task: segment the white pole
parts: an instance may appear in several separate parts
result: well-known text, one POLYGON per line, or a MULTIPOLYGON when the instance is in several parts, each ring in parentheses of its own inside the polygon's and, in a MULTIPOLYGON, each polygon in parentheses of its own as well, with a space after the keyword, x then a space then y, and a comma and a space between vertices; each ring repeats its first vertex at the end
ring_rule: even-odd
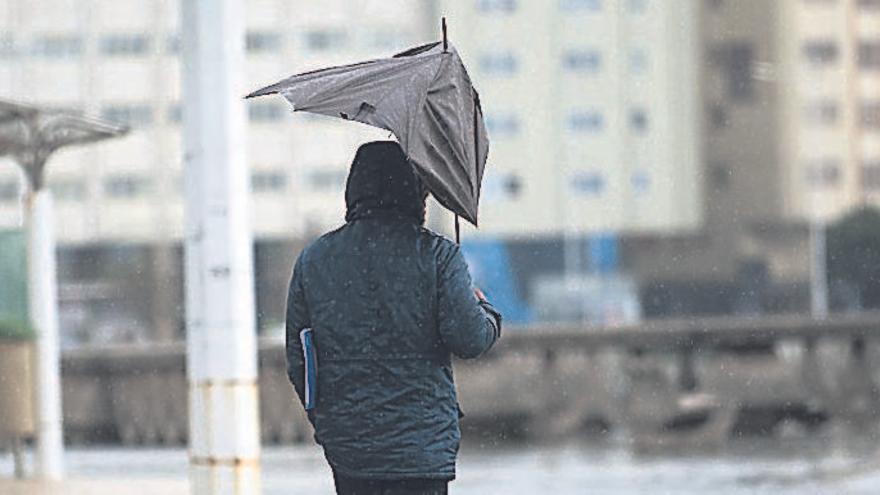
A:
POLYGON ((827 274, 826 239, 826 229, 823 223, 814 216, 810 223, 810 243, 811 265, 810 281, 811 297, 811 313, 814 319, 825 319, 828 315, 828 297, 827 274))
POLYGON ((245 160, 245 123, 244 92, 239 80, 244 70, 244 12, 241 0, 183 0, 182 8, 183 57, 182 61, 184 141, 185 146, 187 359, 190 397, 190 479, 193 494, 259 494, 260 484, 256 350, 252 250, 247 203, 249 183, 245 160))
POLYGON ((53 208, 50 190, 40 188, 32 192, 29 201, 28 235, 29 317, 37 336, 36 347, 37 362, 36 371, 37 427, 36 476, 47 479, 60 479, 63 475, 63 450, 58 323, 55 242, 53 232, 53 208))

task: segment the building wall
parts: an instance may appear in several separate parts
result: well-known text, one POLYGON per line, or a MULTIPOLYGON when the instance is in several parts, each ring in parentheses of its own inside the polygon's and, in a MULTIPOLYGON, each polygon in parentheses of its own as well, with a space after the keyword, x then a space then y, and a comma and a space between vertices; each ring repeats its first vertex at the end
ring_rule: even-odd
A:
POLYGON ((785 136, 780 142, 785 180, 785 212, 787 220, 802 221, 813 219, 824 222, 832 221, 854 207, 867 201, 876 204, 880 178, 880 113, 878 94, 880 87, 880 5, 871 1, 848 0, 833 2, 783 2, 784 11, 775 29, 780 48, 777 59, 779 96, 782 106, 779 125, 785 136))
POLYGON ((482 234, 509 236, 544 234, 607 232, 669 233, 695 230, 702 221, 701 185, 698 179, 700 163, 699 101, 697 86, 698 47, 696 5, 689 1, 630 1, 612 2, 567 0, 544 2, 484 0, 440 2, 444 13, 450 20, 450 40, 459 48, 482 98, 491 140, 481 211, 482 234))
POLYGON ((755 260, 761 260, 773 280, 804 281, 809 277, 809 251, 806 226, 809 221, 830 222, 861 204, 878 204, 880 137, 880 106, 875 107, 880 90, 880 2, 857 0, 802 1, 720 0, 701 2, 701 86, 704 159, 701 178, 705 188, 705 227, 693 238, 630 239, 628 253, 634 270, 644 279, 730 279, 755 260))
MULTIPOLYGON (((63 151, 51 158, 47 180, 56 197, 58 235, 61 244, 156 241, 181 238, 183 219, 180 122, 179 2, 175 0, 39 0, 11 0, 0 3, 0 97, 42 104, 80 108, 91 114, 130 123, 134 130, 128 137, 83 149, 63 151)), ((249 101, 248 162, 252 176, 252 218, 257 238, 291 238, 313 234, 342 222, 344 177, 357 145, 371 139, 388 139, 388 134, 365 126, 299 114, 291 115, 281 97, 249 101)), ((429 0, 322 1, 319 8, 311 1, 247 0, 247 57, 242 94, 297 72, 321 66, 386 55, 437 37, 433 31, 426 35, 426 19, 432 5, 429 0)), ((0 227, 21 225, 20 177, 10 161, 0 161, 0 227)))
MULTIPOLYGON (((436 12, 449 16, 451 41, 460 48, 484 101, 492 142, 483 201, 481 234, 510 236, 611 231, 660 233, 695 230, 702 218, 699 172, 696 23, 693 2, 634 0, 623 2, 576 1, 540 2, 481 0, 454 2, 411 1, 321 2, 321 8, 305 7, 309 2, 251 0, 247 2, 248 52, 244 92, 302 70, 391 53, 437 37, 436 12)), ((12 0, 0 6, 0 96, 82 109, 133 125, 135 131, 126 138, 85 149, 62 152, 52 159, 47 180, 56 193, 61 243, 132 241, 180 238, 183 220, 180 126, 180 73, 178 1, 12 0)), ((290 115, 280 98, 249 101, 248 160, 253 178, 253 220, 258 239, 309 236, 338 224, 343 216, 342 187, 350 158, 360 141, 387 138, 387 134, 367 127, 301 114, 290 115)), ((21 209, 16 192, 19 179, 11 166, 0 169, 0 225, 19 225, 21 209)))

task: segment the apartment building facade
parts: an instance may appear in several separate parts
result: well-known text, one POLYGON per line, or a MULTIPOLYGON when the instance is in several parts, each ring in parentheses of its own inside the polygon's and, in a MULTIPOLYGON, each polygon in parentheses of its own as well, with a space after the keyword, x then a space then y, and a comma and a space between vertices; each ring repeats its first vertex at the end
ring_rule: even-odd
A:
POLYGON ((702 221, 701 188, 699 183, 700 149, 697 88, 697 20, 694 1, 627 0, 616 2, 593 0, 561 0, 542 2, 509 0, 441 1, 441 10, 450 18, 450 38, 458 47, 480 92, 492 141, 481 213, 484 227, 477 235, 512 237, 578 235, 606 232, 637 232, 668 233, 697 230, 702 221))
POLYGON ((862 205, 877 205, 878 95, 880 24, 880 3, 872 0, 706 0, 700 7, 701 85, 704 162, 701 170, 705 191, 705 225, 696 236, 661 239, 637 239, 630 245, 632 267, 643 280, 657 280, 655 293, 665 292, 666 299, 688 300, 688 294, 704 295, 713 291, 728 301, 722 311, 760 312, 766 310, 807 311, 811 261, 810 225, 819 229, 862 205), (749 301, 738 303, 739 294, 749 301))
MULTIPOLYGON (((0 3, 0 97, 39 104, 82 109, 87 113, 130 124, 133 131, 125 138, 82 149, 65 150, 53 156, 46 179, 55 196, 63 337, 69 342, 113 340, 168 339, 179 336, 183 326, 182 287, 183 176, 182 169, 180 76, 183 69, 180 54, 179 0, 12 0, 0 3)), ((251 174, 251 213, 255 239, 258 318, 261 326, 278 327, 282 317, 289 270, 301 240, 344 222, 343 188, 348 166, 358 144, 370 139, 388 139, 388 134, 365 126, 289 112, 281 98, 248 102, 247 159, 251 174)), ((322 1, 250 0, 246 2, 246 67, 242 94, 302 70, 385 55, 437 37, 424 26, 432 3, 419 0, 322 1)), ((13 162, 0 159, 0 229, 16 229, 23 224, 23 183, 13 162)))
MULTIPOLYGON (((0 97, 34 103, 82 109, 88 113, 132 125, 129 137, 86 149, 66 151, 53 158, 47 180, 56 197, 59 242, 64 245, 122 242, 179 241, 183 224, 180 75, 179 1, 173 0, 136 1, 62 0, 11 0, 0 5, 0 97)), ((366 127, 302 114, 291 115, 286 104, 279 98, 248 102, 248 163, 251 170, 253 225, 257 239, 304 237, 341 222, 344 209, 341 193, 349 162, 358 144, 369 139, 387 138, 387 134, 366 127)), ((354 2, 331 0, 319 3, 278 0, 248 0, 247 5, 246 62, 243 93, 299 71, 388 54, 434 37, 435 33, 426 36, 425 21, 430 2, 394 0, 354 2)), ((0 167, 0 226, 15 227, 21 223, 21 182, 13 166, 0 167)))

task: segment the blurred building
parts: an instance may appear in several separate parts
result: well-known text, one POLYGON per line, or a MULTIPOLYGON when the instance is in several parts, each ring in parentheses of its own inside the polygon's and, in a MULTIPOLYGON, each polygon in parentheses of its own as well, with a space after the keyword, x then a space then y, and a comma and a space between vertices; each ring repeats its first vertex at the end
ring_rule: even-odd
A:
MULTIPOLYGON (((59 153, 49 165, 48 183, 56 198, 63 323, 67 336, 86 330, 94 336, 120 329, 148 339, 152 328, 163 339, 175 335, 182 326, 181 238, 183 225, 180 74, 179 0, 8 0, 0 3, 0 97, 40 104, 79 108, 104 118, 131 124, 135 130, 127 137, 105 145, 59 153)), ((300 114, 291 115, 281 97, 248 102, 248 159, 251 170, 252 212, 259 284, 258 301, 264 326, 280 323, 295 242, 342 223, 344 208, 342 191, 349 163, 357 146, 366 140, 388 138, 387 134, 365 126, 300 114)), ((419 0, 321 1, 247 0, 247 65, 241 95, 299 71, 395 52, 437 36, 431 2, 419 0), (425 26, 430 16, 431 32, 425 26)), ((5 161, 0 168, 0 229, 19 226, 22 221, 22 181, 15 167, 5 161)))
POLYGON ((546 3, 508 0, 442 1, 442 12, 450 18, 449 35, 459 50, 480 93, 492 142, 481 204, 482 227, 478 235, 514 237, 534 236, 557 237, 564 233, 631 232, 667 234, 697 230, 702 221, 700 134, 697 119, 699 112, 697 3, 689 0, 662 1, 632 0, 613 2, 594 0, 559 0, 546 3))
MULTIPOLYGON (((58 201, 61 243, 74 244, 111 241, 147 242, 180 237, 183 213, 180 132, 179 2, 175 0, 125 0, 109 2, 96 0, 8 0, 0 6, 0 96, 43 104, 77 107, 111 120, 128 122, 136 129, 129 137, 91 150, 66 152, 53 160, 48 179, 58 201)), ((340 222, 343 208, 340 192, 354 148, 368 137, 388 137, 367 127, 337 122, 332 119, 290 114, 281 98, 249 101, 249 161, 252 171, 254 226, 258 238, 299 236, 340 222)), ((280 0, 249 0, 247 4, 247 72, 241 94, 299 71, 393 52, 425 39, 426 1, 380 0, 353 3, 339 0, 321 2, 320 10, 309 3, 280 0)), ((19 222, 18 179, 14 171, 5 167, 0 174, 0 223, 15 224, 19 222)))
MULTIPOLYGON (((637 284, 618 269, 617 241, 633 236, 650 238, 689 235, 703 226, 702 141, 700 128, 698 3, 689 0, 653 1, 555 0, 547 3, 509 0, 440 1, 442 12, 450 18, 449 37, 457 46, 480 93, 491 143, 481 205, 481 230, 465 232, 466 241, 480 247, 478 275, 488 265, 504 266, 488 257, 488 252, 513 261, 516 295, 497 293, 513 288, 488 286, 492 298, 528 301, 540 319, 582 319, 597 323, 626 322, 638 317, 637 284)), ((516 308, 501 308, 510 314, 516 308)))
MULTIPOLYGON (((637 289, 646 316, 784 311, 803 308, 809 272, 808 221, 829 222, 856 205, 880 201, 880 3, 876 0, 552 0, 371 0, 367 1, 247 0, 247 71, 243 93, 302 70, 385 55, 439 37, 438 16, 448 16, 450 39, 458 48, 481 95, 492 143, 483 190, 480 230, 464 229, 465 253, 510 314, 545 317, 539 301, 564 299, 568 318, 574 305, 593 315, 604 310, 583 294, 608 294, 623 313, 634 314, 631 293, 637 289)), ((56 198, 64 323, 68 335, 113 339, 123 327, 133 338, 172 338, 182 327, 181 235, 183 211, 180 130, 179 0, 8 0, 0 4, 0 97, 82 109, 136 128, 126 139, 56 155, 47 178, 56 198)), ((300 243, 342 222, 344 178, 357 144, 388 135, 368 127, 305 114, 290 114, 281 98, 248 101, 248 139, 260 326, 280 326, 290 264, 300 243)), ((22 180, 13 166, 0 166, 0 229, 20 226, 22 180)), ((450 218, 433 210, 432 226, 443 228, 450 218)))
POLYGON ((598 233, 611 232, 620 239, 622 269, 639 280, 646 315, 718 314, 805 310, 810 266, 809 222, 828 223, 856 206, 877 201, 880 157, 880 2, 873 0, 784 0, 630 1, 570 0, 542 3, 506 0, 443 3, 454 22, 450 29, 480 89, 493 142, 484 195, 483 234, 505 234, 508 244, 548 256, 548 262, 527 264, 519 271, 544 273, 519 278, 530 300, 542 297, 526 285, 546 277, 545 272, 595 272, 590 247, 598 233), (544 241, 521 236, 546 233, 544 241))
POLYGON ((705 225, 697 237, 635 240, 629 247, 630 261, 642 280, 654 280, 644 301, 656 300, 656 309, 672 312, 751 312, 805 310, 810 264, 809 222, 826 224, 862 204, 877 204, 880 175, 880 99, 880 2, 872 0, 808 1, 714 0, 702 2, 700 18, 702 54, 701 89, 704 112, 700 119, 704 134, 705 225), (648 250, 652 256, 638 256, 648 250))
POLYGON ((778 45, 774 64, 779 68, 770 74, 778 88, 780 111, 780 158, 784 165, 782 172, 784 201, 782 212, 786 219, 801 220, 817 218, 823 221, 832 220, 853 207, 864 202, 878 203, 880 189, 880 2, 873 0, 852 0, 835 2, 782 2, 779 6, 774 40, 778 45))

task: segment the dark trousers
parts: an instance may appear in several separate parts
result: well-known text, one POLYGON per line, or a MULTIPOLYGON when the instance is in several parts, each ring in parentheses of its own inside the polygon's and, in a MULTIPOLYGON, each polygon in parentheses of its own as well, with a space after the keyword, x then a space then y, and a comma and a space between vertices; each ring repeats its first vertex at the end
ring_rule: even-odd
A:
POLYGON ((447 495, 448 481, 426 479, 388 480, 370 480, 345 477, 333 472, 337 495, 447 495))

